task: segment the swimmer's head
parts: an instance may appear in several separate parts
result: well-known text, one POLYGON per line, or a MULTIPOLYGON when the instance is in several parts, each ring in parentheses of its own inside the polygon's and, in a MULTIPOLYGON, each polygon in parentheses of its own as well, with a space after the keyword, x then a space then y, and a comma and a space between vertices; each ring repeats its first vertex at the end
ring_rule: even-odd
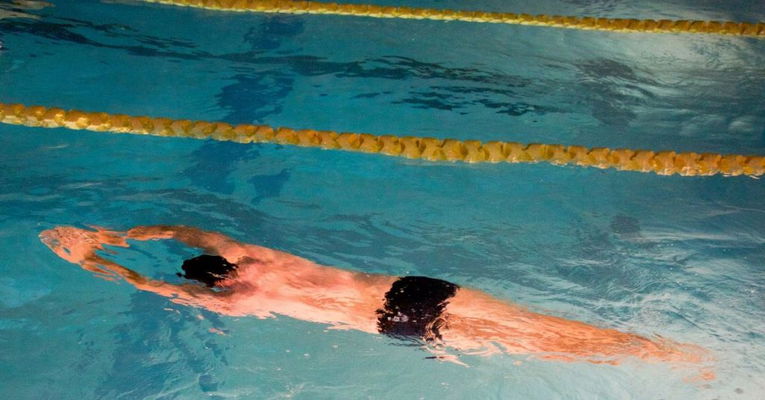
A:
POLYGON ((178 273, 177 275, 188 279, 196 280, 210 287, 214 287, 219 282, 229 277, 229 274, 237 268, 237 265, 230 263, 225 258, 218 256, 206 255, 203 255, 183 261, 182 268, 185 274, 178 273))

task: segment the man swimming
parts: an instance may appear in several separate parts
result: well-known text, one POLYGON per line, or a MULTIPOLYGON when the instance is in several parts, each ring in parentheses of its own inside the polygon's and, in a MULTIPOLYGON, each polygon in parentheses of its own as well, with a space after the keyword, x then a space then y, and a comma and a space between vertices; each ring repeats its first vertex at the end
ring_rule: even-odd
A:
MULTIPOLYGON (((551 360, 617 364, 629 357, 650 361, 672 362, 681 365, 691 365, 710 361, 706 351, 695 345, 676 343, 666 339, 652 340, 640 336, 537 313, 477 291, 442 280, 416 276, 401 277, 362 273, 319 265, 306 259, 280 251, 237 241, 222 234, 181 226, 140 226, 121 233, 103 229, 89 230, 63 226, 41 232, 40 239, 62 258, 106 278, 122 278, 140 290, 153 292, 177 303, 202 308, 228 316, 251 316, 266 318, 282 315, 302 320, 330 325, 332 329, 350 329, 431 344, 430 348, 452 349, 464 354, 527 354, 551 360), (144 240, 173 239, 204 251, 204 255, 184 261, 181 276, 196 283, 173 284, 149 278, 96 254, 106 246, 129 247, 127 240, 144 240)), ((712 371, 702 369, 700 378, 713 379, 712 371)))

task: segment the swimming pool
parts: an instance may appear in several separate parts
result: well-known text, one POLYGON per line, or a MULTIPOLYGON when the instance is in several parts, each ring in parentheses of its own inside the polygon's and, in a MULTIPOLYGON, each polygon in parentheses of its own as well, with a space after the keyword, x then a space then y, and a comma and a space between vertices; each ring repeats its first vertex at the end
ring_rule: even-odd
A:
MULTIPOLYGON (((0 125, 2 276, 0 282, 0 392, 4 398, 498 398, 539 399, 688 398, 755 399, 765 387, 765 212, 762 181, 746 177, 687 177, 535 164, 434 163, 373 155, 282 146, 121 135, 0 125), (543 361, 525 356, 461 357, 468 367, 426 359, 428 354, 392 339, 290 319, 231 318, 176 304, 123 283, 102 280, 56 257, 38 239, 39 232, 58 225, 98 225, 116 229, 159 223, 197 226, 346 269, 397 275, 426 275, 473 287, 540 312, 647 336, 658 335, 707 347, 716 355, 716 381, 688 384, 684 373, 663 365, 631 361, 618 366, 543 361)), ((57 1, 54 7, 23 10, 35 18, 0 18, 0 101, 119 113, 368 133, 744 154, 765 154, 765 43, 760 39, 699 35, 626 34, 455 22, 384 20, 335 16, 236 14, 127 2, 57 1)), ((471 9, 615 17, 765 21, 765 5, 754 0, 737 6, 718 1, 690 2, 542 1, 531 3, 483 0, 469 3, 471 9)), ((197 253, 173 242, 150 242, 119 250, 115 258, 148 275, 173 281, 181 260, 197 253)), ((462 2, 421 0, 381 4, 468 9, 462 2)))

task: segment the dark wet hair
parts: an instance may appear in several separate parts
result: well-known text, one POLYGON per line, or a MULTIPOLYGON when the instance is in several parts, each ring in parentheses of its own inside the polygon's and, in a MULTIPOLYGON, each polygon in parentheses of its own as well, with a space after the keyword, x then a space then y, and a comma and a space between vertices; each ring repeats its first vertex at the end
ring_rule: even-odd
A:
POLYGON ((198 281, 210 287, 214 287, 219 282, 227 278, 231 272, 237 269, 237 265, 231 263, 221 256, 206 255, 202 255, 184 261, 182 267, 185 274, 177 273, 178 276, 198 281))

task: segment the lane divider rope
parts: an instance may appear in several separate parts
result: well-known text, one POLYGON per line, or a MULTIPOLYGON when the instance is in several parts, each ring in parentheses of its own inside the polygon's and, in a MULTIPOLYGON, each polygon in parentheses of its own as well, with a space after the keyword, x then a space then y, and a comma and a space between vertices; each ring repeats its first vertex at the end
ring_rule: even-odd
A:
POLYGON ((469 163, 545 163, 654 173, 662 175, 705 176, 717 174, 759 176, 765 174, 765 156, 705 153, 598 148, 552 144, 525 144, 513 142, 442 139, 426 137, 406 137, 310 130, 298 130, 282 127, 276 129, 262 125, 243 124, 234 126, 228 123, 184 120, 92 112, 16 104, 0 103, 0 123, 26 126, 175 137, 206 139, 244 143, 270 143, 371 153, 431 161, 461 161, 469 163))
POLYGON ((379 18, 416 19, 528 25, 585 30, 594 30, 620 32, 711 34, 759 37, 765 37, 765 22, 750 23, 745 22, 688 20, 665 20, 583 17, 548 15, 536 15, 494 12, 383 6, 363 4, 345 4, 290 0, 142 0, 145 2, 233 12, 280 13, 291 14, 322 14, 379 18))

